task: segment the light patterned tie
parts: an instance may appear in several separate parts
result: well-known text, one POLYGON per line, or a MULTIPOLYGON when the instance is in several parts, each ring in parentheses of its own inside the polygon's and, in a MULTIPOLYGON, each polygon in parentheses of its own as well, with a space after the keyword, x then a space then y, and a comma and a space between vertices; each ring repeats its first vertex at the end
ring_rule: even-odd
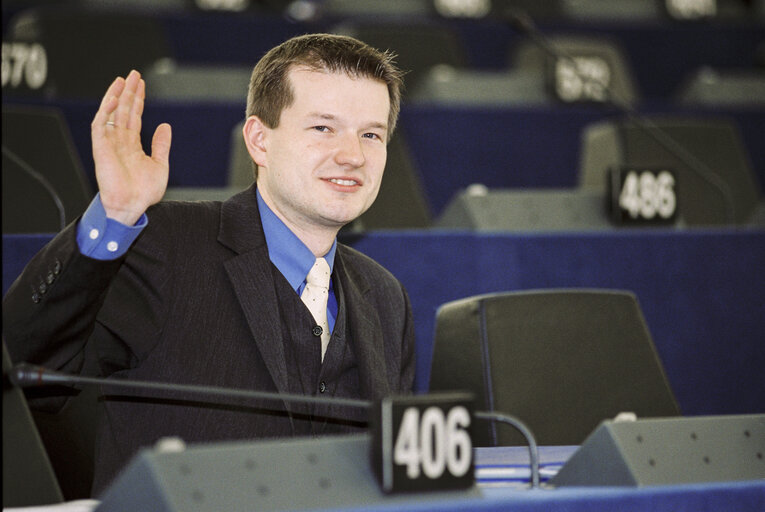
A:
POLYGON ((301 295, 301 299, 308 308, 317 324, 321 329, 321 357, 322 363, 330 338, 330 332, 327 319, 327 310, 328 292, 330 276, 330 269, 328 264, 324 258, 317 258, 313 266, 306 277, 306 285, 301 295))

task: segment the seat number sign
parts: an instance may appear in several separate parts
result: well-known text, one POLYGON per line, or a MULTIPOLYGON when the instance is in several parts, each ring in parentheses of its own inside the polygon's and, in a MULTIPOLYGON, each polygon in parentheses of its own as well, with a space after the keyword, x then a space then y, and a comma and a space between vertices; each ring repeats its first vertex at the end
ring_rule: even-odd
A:
POLYGON ((45 84, 48 74, 48 58, 45 49, 42 45, 35 43, 11 42, 2 42, 2 87, 18 88, 25 87, 33 90, 41 88, 45 84))
POLYGON ((678 211, 677 180, 674 173, 669 169, 653 170, 626 168, 611 169, 609 173, 610 183, 610 209, 612 220, 617 224, 674 224, 678 211))
POLYGON ((399 492, 456 489, 468 488, 474 484, 473 450, 470 432, 472 419, 472 395, 460 393, 441 394, 394 398, 386 398, 379 403, 379 421, 373 427, 373 463, 383 490, 388 493, 399 492))
POLYGON ((607 61, 602 57, 592 55, 588 56, 581 55, 568 58, 560 58, 555 61, 554 70, 552 78, 553 89, 557 98, 565 103, 586 102, 605 102, 609 100, 608 91, 611 86, 612 71, 607 61))

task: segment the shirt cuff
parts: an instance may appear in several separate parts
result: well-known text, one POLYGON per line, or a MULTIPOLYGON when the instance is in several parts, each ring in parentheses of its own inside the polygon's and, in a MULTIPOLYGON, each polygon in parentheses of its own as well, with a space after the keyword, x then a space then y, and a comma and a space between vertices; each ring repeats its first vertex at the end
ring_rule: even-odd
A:
POLYGON ((79 222, 77 234, 77 243, 81 253, 86 256, 101 260, 111 260, 116 259, 124 255, 141 232, 148 223, 148 218, 144 212, 134 226, 128 226, 107 217, 98 192, 79 222))

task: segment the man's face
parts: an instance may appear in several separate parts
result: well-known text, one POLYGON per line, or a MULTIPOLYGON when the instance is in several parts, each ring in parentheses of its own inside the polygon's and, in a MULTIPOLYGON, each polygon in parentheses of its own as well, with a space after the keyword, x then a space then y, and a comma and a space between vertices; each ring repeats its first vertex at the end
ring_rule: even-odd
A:
POLYGON ((390 103, 387 86, 382 82, 367 78, 352 78, 343 73, 318 72, 302 68, 292 68, 288 74, 294 94, 294 102, 282 111, 278 127, 273 129, 264 127, 257 185, 264 200, 287 225, 295 231, 332 228, 337 229, 355 219, 370 207, 378 193, 386 160, 387 125, 390 103))

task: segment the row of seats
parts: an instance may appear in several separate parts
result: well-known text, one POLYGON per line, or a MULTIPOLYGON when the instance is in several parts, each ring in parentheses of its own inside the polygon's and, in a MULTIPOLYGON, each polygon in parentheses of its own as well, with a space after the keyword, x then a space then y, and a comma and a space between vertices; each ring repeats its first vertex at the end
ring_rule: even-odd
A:
MULTIPOLYGON (((508 172, 501 168, 492 171, 475 162, 473 174, 468 168, 447 160, 444 166, 426 173, 417 158, 433 154, 413 151, 407 133, 398 132, 389 146, 389 156, 380 193, 374 206, 347 229, 351 231, 437 227, 487 231, 570 230, 614 229, 628 225, 651 225, 663 220, 656 213, 637 216, 635 204, 630 220, 619 206, 626 181, 615 186, 608 178, 623 179, 619 173, 668 170, 677 183, 661 193, 671 194, 675 213, 665 215, 663 224, 680 228, 729 224, 763 226, 763 204, 761 188, 736 125, 725 118, 714 119, 646 117, 639 122, 616 119, 594 122, 582 128, 579 169, 571 184, 532 187, 486 186, 487 180, 503 178, 508 172), (444 187, 449 196, 437 213, 432 208, 435 184, 444 187)), ((55 232, 82 212, 92 196, 95 187, 86 179, 81 154, 73 144, 65 116, 57 108, 3 105, 3 232, 55 232), (48 151, 38 151, 39 134, 44 134, 48 151)), ((204 199, 222 200, 252 183, 252 165, 241 138, 242 120, 234 125, 219 137, 229 162, 218 186, 180 186, 172 182, 165 199, 197 200, 204 199)), ((177 164, 185 148, 175 148, 180 157, 173 157, 174 175, 184 175, 185 166, 177 164)), ((216 162, 199 162, 202 171, 213 172, 216 162)), ((86 147, 88 134, 83 128, 80 147, 86 147)), ((449 142, 451 137, 435 134, 439 140, 449 142)), ((176 133, 176 146, 182 145, 182 137, 176 133)), ((466 162, 471 162, 472 153, 466 152, 466 162)), ((640 199, 640 190, 634 188, 635 198, 640 199)), ((478 157, 481 146, 473 149, 478 157)))
POLYGON ((402 68, 409 70, 407 99, 414 102, 433 101, 503 104, 586 101, 603 101, 613 97, 629 103, 656 98, 681 102, 755 104, 765 104, 763 24, 747 22, 687 26, 594 24, 547 25, 540 31, 531 19, 521 16, 513 22, 491 19, 487 21, 408 18, 382 19, 356 18, 294 23, 272 15, 211 16, 202 14, 149 16, 145 13, 48 7, 23 11, 14 16, 2 33, 7 70, 3 78, 3 93, 34 98, 98 97, 114 76, 134 67, 148 74, 155 68, 155 81, 172 80, 185 84, 176 93, 209 98, 228 98, 236 88, 211 88, 205 84, 205 72, 232 80, 236 86, 262 53, 288 36, 310 31, 328 31, 356 36, 378 47, 395 50, 402 68), (124 45, 112 45, 115 40, 132 41, 124 45), (604 94, 602 84, 607 84, 612 94, 604 94), (191 75, 198 80, 183 81, 191 75))
MULTIPOLYGON (((738 75, 736 81, 708 69, 687 88, 686 101, 707 104, 697 112, 683 112, 684 107, 664 107, 673 120, 645 116, 651 109, 634 110, 643 99, 627 54, 609 31, 596 31, 592 18, 582 26, 591 32, 539 32, 518 7, 545 21, 554 18, 561 5, 544 14, 518 1, 511 16, 514 30, 527 36, 505 37, 511 23, 492 17, 475 21, 466 12, 445 14, 446 3, 454 7, 460 2, 404 2, 424 8, 423 19, 402 21, 406 8, 391 1, 375 19, 362 14, 376 11, 367 2, 310 2, 321 15, 305 16, 301 23, 287 22, 272 13, 296 6, 294 2, 261 2, 257 13, 230 15, 177 14, 180 6, 165 5, 164 16, 147 16, 146 9, 93 9, 89 2, 76 3, 80 9, 44 7, 19 13, 4 31, 4 52, 9 63, 3 76, 4 105, 31 103, 61 106, 73 139, 63 154, 85 171, 94 190, 87 126, 97 99, 113 76, 133 66, 144 70, 149 98, 145 125, 169 120, 175 127, 173 167, 167 199, 224 198, 250 184, 251 169, 240 139, 240 124, 253 53, 244 62, 199 62, 175 56, 191 39, 183 33, 192 27, 233 27, 219 43, 200 36, 225 61, 231 41, 240 42, 237 27, 248 26, 259 44, 269 46, 301 29, 327 27, 398 51, 402 65, 410 70, 400 131, 394 139, 380 197, 373 209, 351 226, 351 230, 436 227, 494 230, 611 228, 624 215, 606 207, 619 198, 604 179, 626 166, 641 166, 649 171, 668 166, 675 174, 680 215, 672 216, 672 226, 756 223, 762 216, 760 181, 765 183, 765 158, 759 138, 765 102, 765 72, 738 75), (505 70, 475 66, 478 41, 486 47, 501 45, 511 49, 505 70), (137 40, 114 48, 113 40, 137 40), (477 37, 484 28, 490 37, 477 37), (275 19, 277 28, 265 29, 275 19), (209 141, 202 149, 197 140, 209 141)), ((9 137, 3 156, 26 188, 38 188, 47 199, 48 217, 57 226, 82 208, 70 205, 66 214, 36 172, 49 166, 33 149, 11 155, 14 136, 9 137)), ((745 36, 715 30, 730 28, 706 19, 705 25, 685 25, 682 30, 659 29, 670 34, 707 34, 714 44, 746 50, 749 58, 764 34, 759 26, 737 22, 745 36)), ((622 26, 619 34, 656 35, 656 25, 622 26)), ((22 195, 9 192, 7 230, 16 210, 12 203, 22 195)), ((19 230, 40 229, 29 225, 29 215, 18 213, 19 230)), ((715 61, 708 48, 693 48, 715 61)), ((494 3, 507 19, 507 5, 494 3)), ((728 10, 721 1, 719 16, 728 10)))
MULTIPOLYGON (((389 0, 382 2, 375 0, 69 0, 68 5, 93 9, 129 9, 153 12, 222 12, 241 13, 246 12, 283 14, 294 20, 306 20, 324 17, 382 17, 435 16, 447 18, 484 19, 520 10, 541 19, 604 20, 638 21, 666 19, 678 21, 693 21, 715 19, 741 19, 754 15, 765 15, 765 5, 759 0, 719 0, 714 2, 681 0, 618 0, 607 2, 600 0, 549 0, 542 2, 531 0, 389 0)), ((50 5, 58 0, 7 0, 4 4, 5 9, 16 10, 35 5, 50 5)))

